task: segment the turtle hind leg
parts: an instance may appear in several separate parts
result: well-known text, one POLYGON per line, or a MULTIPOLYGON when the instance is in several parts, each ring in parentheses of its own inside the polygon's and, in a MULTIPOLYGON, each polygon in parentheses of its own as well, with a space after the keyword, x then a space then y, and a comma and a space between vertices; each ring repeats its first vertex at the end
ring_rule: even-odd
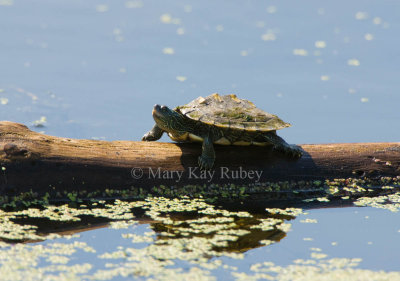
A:
POLYGON ((201 157, 200 155, 198 159, 198 163, 199 165, 201 170, 209 170, 213 167, 215 160, 215 153, 214 149, 213 144, 210 137, 208 136, 204 138, 203 137, 202 152, 201 157))
POLYGON ((153 128, 142 137, 142 141, 154 141, 159 140, 162 136, 164 132, 162 129, 157 126, 157 123, 153 128))
POLYGON ((278 136, 275 132, 271 133, 264 134, 264 137, 267 141, 273 145, 273 149, 286 155, 290 156, 294 158, 299 158, 302 156, 303 152, 302 148, 296 145, 292 145, 287 143, 285 140, 278 136))

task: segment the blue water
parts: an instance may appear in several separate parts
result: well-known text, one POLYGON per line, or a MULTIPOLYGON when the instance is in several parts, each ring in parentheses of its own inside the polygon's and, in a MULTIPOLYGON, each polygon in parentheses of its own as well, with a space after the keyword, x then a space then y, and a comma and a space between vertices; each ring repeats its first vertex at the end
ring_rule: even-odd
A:
POLYGON ((260 107, 278 115, 294 126, 280 134, 295 143, 395 141, 400 138, 398 105, 400 101, 398 80, 400 59, 398 55, 400 5, 395 1, 362 1, 322 3, 318 1, 307 1, 288 3, 245 1, 225 1, 200 3, 193 1, 145 1, 142 8, 127 8, 122 1, 106 3, 108 10, 100 13, 95 8, 104 2, 94 1, 15 1, 12 6, 0 6, 0 34, 2 43, 0 47, 0 85, 5 91, 0 95, 9 99, 8 105, 1 107, 0 118, 29 124, 43 116, 47 117, 46 133, 79 138, 102 137, 109 140, 126 139, 138 140, 152 125, 151 110, 153 104, 158 103, 174 106, 188 102, 201 95, 235 93, 256 103, 260 107), (165 24, 159 18, 167 13, 180 24, 165 24), (275 41, 263 41, 261 36, 269 31, 275 34, 275 41), (309 56, 293 56, 293 49, 305 49, 309 56), (16 87, 32 93, 39 98, 35 101, 25 94, 17 92, 16 87), (356 12, 366 12, 369 16, 363 20, 356 20, 356 12), (350 66, 346 63, 351 59, 358 59, 360 66, 350 66), (315 48, 315 41, 325 41, 326 48, 315 48), (173 48, 174 55, 163 54, 163 48, 173 48), (271 14, 266 11, 269 6, 276 6, 276 12, 271 14), (183 82, 177 81, 177 75, 188 78, 183 82), (321 76, 329 76, 330 80, 321 82, 321 76), (183 35, 176 34, 179 27, 185 31, 183 35), (367 33, 374 38, 369 41, 364 38, 367 33), (361 98, 367 98, 369 102, 361 102, 361 98), (241 56, 242 51, 247 52, 247 56, 241 56), (379 24, 373 22, 377 17, 379 24))
MULTIPOLYGON (((313 0, 284 2, 272 1, 174 1, 170 0, 128 1, 41 1, 0 1, 0 114, 0 119, 24 123, 34 130, 57 136, 114 140, 138 140, 153 124, 151 110, 154 103, 166 104, 172 107, 215 92, 222 94, 234 93, 255 103, 258 107, 275 114, 294 126, 278 133, 292 143, 367 142, 400 141, 400 82, 400 36, 400 2, 388 0, 322 2, 313 0), (42 116, 47 118, 43 128, 32 126, 42 116)), ((245 260, 231 261, 246 270, 248 265, 272 256, 277 264, 287 265, 297 258, 305 258, 310 253, 303 237, 313 237, 309 247, 320 247, 331 257, 363 257, 362 267, 374 270, 399 270, 399 214, 368 208, 331 209, 311 210, 309 216, 318 219, 318 224, 303 224, 294 219, 291 232, 279 243, 247 251, 245 260)), ((81 239, 93 242, 100 250, 104 239, 119 241, 120 233, 102 228, 84 233, 81 239), (90 238, 101 233, 101 241, 90 238)))

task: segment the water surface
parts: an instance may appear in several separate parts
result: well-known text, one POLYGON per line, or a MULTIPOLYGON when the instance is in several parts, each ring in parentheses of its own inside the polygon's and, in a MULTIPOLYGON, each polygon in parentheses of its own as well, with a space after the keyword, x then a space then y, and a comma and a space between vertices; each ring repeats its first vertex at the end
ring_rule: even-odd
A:
MULTIPOLYGON (((258 1, 111 1, 24 1, 0 0, 0 119, 24 123, 34 130, 58 136, 112 140, 138 140, 153 124, 151 109, 154 103, 166 104, 172 107, 215 92, 222 94, 234 93, 255 103, 259 107, 277 115, 294 126, 278 133, 292 143, 364 142, 395 141, 400 140, 399 119, 400 89, 399 22, 400 4, 396 1, 338 1, 327 3, 311 0, 298 2, 258 1)), ((314 265, 333 258, 363 259, 354 261, 358 276, 380 271, 399 271, 399 213, 368 207, 343 208, 319 208, 307 210, 308 215, 300 215, 285 222, 291 224, 291 229, 271 245, 243 247, 239 252, 243 257, 209 257, 211 261, 220 260, 223 264, 207 273, 197 274, 207 278, 233 279, 248 278, 231 272, 254 274, 251 265, 270 261, 284 269, 276 278, 284 280, 284 270, 300 271, 291 267, 299 259, 316 261, 314 265), (318 222, 302 223, 307 217, 318 222)), ((97 252, 80 250, 74 253, 68 264, 95 263, 90 270, 77 276, 93 275, 97 270, 106 268, 106 261, 97 256, 132 246, 130 241, 121 237, 122 233, 142 234, 153 231, 152 238, 157 237, 154 224, 143 222, 124 231, 107 228, 88 230, 71 240, 63 238, 30 244, 51 248, 52 243, 85 242, 97 252)), ((173 267, 195 274, 198 266, 178 259, 173 267)), ((27 272, 40 277, 34 262, 26 265, 27 272)), ((160 278, 164 273, 153 276, 141 275, 141 279, 160 278)), ((130 279, 120 273, 114 280, 130 279)), ((2 271, 7 264, 3 259, 2 271)), ((152 241, 139 247, 152 245, 152 241)), ((7 245, 2 254, 10 250, 7 245)))

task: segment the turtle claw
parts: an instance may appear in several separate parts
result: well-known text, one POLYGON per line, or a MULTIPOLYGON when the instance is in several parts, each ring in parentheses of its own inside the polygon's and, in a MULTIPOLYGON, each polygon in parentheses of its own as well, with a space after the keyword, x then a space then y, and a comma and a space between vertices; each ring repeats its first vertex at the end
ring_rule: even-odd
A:
POLYGON ((162 136, 164 132, 163 130, 159 128, 157 124, 153 126, 153 128, 144 135, 141 140, 144 141, 154 141, 159 140, 162 136))
POLYGON ((214 159, 212 158, 201 156, 199 156, 198 161, 198 165, 199 163, 200 170, 209 170, 213 167, 214 163, 214 159))
POLYGON ((144 141, 152 141, 159 140, 152 134, 150 133, 152 132, 149 132, 147 133, 143 136, 141 140, 144 141))
POLYGON ((303 154, 304 151, 303 150, 300 146, 294 145, 290 145, 290 153, 292 157, 296 158, 300 158, 303 154))
POLYGON ((274 146, 274 150, 278 151, 288 156, 295 158, 299 158, 303 155, 303 151, 302 148, 296 145, 292 145, 286 144, 284 145, 276 145, 274 146))

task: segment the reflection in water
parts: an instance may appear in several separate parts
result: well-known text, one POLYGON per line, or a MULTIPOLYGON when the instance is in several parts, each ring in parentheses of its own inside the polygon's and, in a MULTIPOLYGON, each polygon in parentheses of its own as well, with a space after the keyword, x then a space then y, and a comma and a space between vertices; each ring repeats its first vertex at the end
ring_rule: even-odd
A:
POLYGON ((190 239, 200 239, 210 244, 210 248, 218 252, 243 252, 249 249, 280 241, 291 226, 284 222, 295 218, 295 216, 301 213, 301 209, 294 208, 280 209, 267 209, 267 211, 253 210, 249 212, 245 211, 230 211, 226 208, 219 208, 198 199, 177 199, 154 198, 143 201, 137 201, 129 202, 116 200, 112 202, 101 201, 73 207, 66 205, 41 207, 40 209, 33 208, 12 212, 2 212, 0 237, 5 242, 32 242, 50 238, 56 238, 60 235, 69 235, 83 231, 91 230, 101 227, 106 227, 111 221, 111 227, 115 228, 124 227, 137 223, 150 225, 157 237, 157 244, 170 244, 169 240, 190 239))
MULTIPOLYGON (((61 237, 78 238, 74 233, 106 226, 105 223, 110 222, 110 228, 119 229, 123 238, 128 239, 130 243, 111 252, 107 252, 97 256, 100 259, 120 261, 115 264, 107 265, 108 269, 99 270, 91 277, 105 279, 121 275, 158 276, 169 276, 176 271, 169 267, 177 261, 183 261, 210 269, 219 267, 221 262, 213 263, 211 259, 222 256, 237 259, 243 258, 242 253, 247 250, 281 241, 291 226, 286 222, 301 213, 301 209, 270 209, 262 213, 242 211, 232 211, 209 204, 200 199, 180 199, 150 198, 146 200, 130 202, 117 200, 113 202, 94 202, 74 208, 66 205, 45 207, 40 209, 31 208, 13 212, 2 212, 0 219, 0 235, 3 241, 12 242, 35 242, 41 239, 52 239, 61 237), (140 234, 140 224, 149 224, 151 230, 140 234)), ((27 244, 24 249, 25 253, 36 257, 35 263, 45 260, 52 260, 68 263, 70 254, 76 251, 95 252, 87 243, 64 244, 52 243, 45 248, 27 244)), ((7 244, 1 243, 0 262, 4 267, 11 267, 22 255, 22 248, 18 247, 16 251, 7 244)), ((89 264, 84 264, 78 268, 74 265, 55 269, 50 265, 41 267, 42 272, 55 271, 63 273, 66 269, 86 273, 93 267, 89 264)), ((191 276, 208 276, 207 271, 200 270, 187 273, 191 276)), ((23 277, 25 271, 16 269, 23 277)), ((186 279, 189 275, 183 274, 186 279)))
MULTIPOLYGON (((76 196, 72 198, 69 204, 59 205, 50 205, 47 198, 38 199, 16 198, 8 203, 2 203, 3 210, 0 209, 0 239, 7 241, 29 241, 43 240, 53 237, 55 233, 81 231, 94 226, 98 227, 106 224, 111 221, 131 220, 149 223, 157 234, 159 242, 171 239, 194 237, 212 240, 212 248, 219 251, 223 248, 227 251, 242 252, 248 249, 278 241, 284 237, 288 226, 285 220, 291 220, 301 213, 301 208, 342 207, 351 205, 380 207, 394 210, 398 209, 399 178, 382 178, 378 180, 356 179, 346 179, 326 180, 324 184, 318 181, 299 189, 291 189, 289 183, 272 186, 262 192, 253 192, 252 196, 245 196, 234 198, 221 197, 217 200, 213 197, 206 200, 186 197, 171 199, 153 195, 149 192, 147 199, 138 201, 104 200, 97 201, 93 199, 84 201, 76 196), (24 208, 32 204, 38 207, 24 208), (18 211, 10 211, 17 208, 22 208, 18 211)), ((157 194, 160 190, 154 187, 152 192, 157 194)))
MULTIPOLYGON (((242 259, 246 251, 278 242, 285 237, 291 226, 290 222, 298 216, 307 214, 300 208, 264 208, 259 204, 253 209, 247 205, 235 206, 234 211, 230 210, 232 206, 218 206, 206 203, 203 199, 187 199, 148 198, 142 201, 108 201, 88 202, 79 206, 53 205, 10 212, 0 211, 0 235, 2 240, 12 244, 0 242, 0 274, 11 280, 24 279, 35 271, 38 263, 41 274, 55 274, 59 276, 71 272, 69 277, 100 280, 133 276, 146 278, 153 277, 159 280, 196 278, 200 280, 214 280, 211 271, 223 269, 236 278, 246 280, 252 276, 257 280, 264 278, 266 273, 279 276, 289 270, 322 270, 321 274, 335 270, 349 270, 359 265, 360 259, 325 259, 326 255, 317 248, 312 248, 311 260, 296 260, 292 269, 278 266, 268 262, 253 265, 251 269, 254 275, 238 271, 237 267, 223 262, 225 258, 242 259), (79 232, 101 228, 107 226, 117 232, 110 236, 115 239, 99 242, 112 245, 114 240, 121 244, 109 251, 97 252, 101 245, 89 245, 83 241, 79 241, 79 232), (90 263, 78 262, 76 254, 83 257, 82 251, 90 256, 90 263), (48 239, 44 244, 32 243, 11 245, 16 242, 35 242, 48 239), (20 267, 21 258, 27 255, 32 257, 20 267), (49 241, 56 238, 67 238, 64 243, 60 243, 49 241)), ((400 195, 396 193, 389 195, 358 199, 356 204, 384 207, 386 203, 393 203, 388 209, 399 208, 400 195)), ((338 207, 337 202, 312 202, 313 206, 303 203, 303 207, 338 207)), ((308 218, 300 221, 307 223, 316 223, 313 219, 308 218)))

